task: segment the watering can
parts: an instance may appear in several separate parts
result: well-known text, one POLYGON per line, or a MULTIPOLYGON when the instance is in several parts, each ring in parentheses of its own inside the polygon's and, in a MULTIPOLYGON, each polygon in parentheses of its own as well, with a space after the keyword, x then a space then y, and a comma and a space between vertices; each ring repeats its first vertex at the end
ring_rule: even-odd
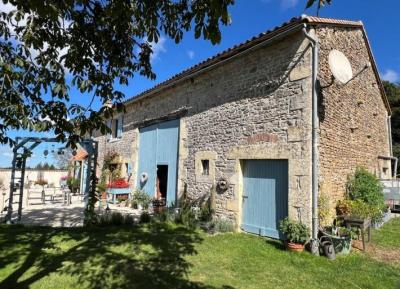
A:
POLYGON ((325 255, 328 259, 333 260, 336 258, 334 247, 332 240, 330 240, 330 238, 326 236, 322 236, 320 239, 320 245, 322 248, 325 255))

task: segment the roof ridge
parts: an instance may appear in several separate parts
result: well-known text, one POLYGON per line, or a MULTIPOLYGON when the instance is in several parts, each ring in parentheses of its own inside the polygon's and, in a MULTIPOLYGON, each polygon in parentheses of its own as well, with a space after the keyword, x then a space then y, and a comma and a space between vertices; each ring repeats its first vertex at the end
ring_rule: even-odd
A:
POLYGON ((220 52, 194 65, 183 70, 167 79, 140 93, 123 101, 126 104, 136 100, 138 100, 181 79, 224 60, 242 52, 270 38, 279 33, 289 29, 296 25, 303 23, 308 23, 312 25, 322 24, 355 27, 364 27, 361 21, 356 22, 356 21, 310 16, 304 14, 298 17, 294 17, 280 25, 259 34, 253 37, 220 52))

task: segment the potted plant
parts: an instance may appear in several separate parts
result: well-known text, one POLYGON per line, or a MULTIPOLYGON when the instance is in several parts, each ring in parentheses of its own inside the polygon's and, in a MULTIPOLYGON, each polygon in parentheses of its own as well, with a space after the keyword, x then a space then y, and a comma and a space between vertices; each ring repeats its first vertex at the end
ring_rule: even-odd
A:
POLYGON ((80 187, 80 180, 76 178, 72 177, 69 177, 67 180, 67 185, 71 192, 72 193, 75 195, 79 189, 80 187))
MULTIPOLYGON (((336 255, 346 255, 350 253, 351 249, 352 240, 355 234, 352 229, 349 229, 345 227, 339 226, 333 225, 335 226, 326 227, 322 230, 321 231, 321 237, 323 236, 324 237, 332 242, 335 252, 336 255)), ((338 220, 334 222, 337 224, 338 220)))
POLYGON ((149 207, 152 201, 152 199, 145 191, 138 189, 137 188, 133 194, 132 205, 133 206, 137 205, 137 208, 147 210, 149 207))
POLYGON ((152 201, 153 207, 154 212, 157 213, 161 213, 164 209, 166 206, 166 202, 165 198, 161 198, 157 199, 155 197, 152 201))
POLYGON ((106 200, 107 198, 107 194, 106 189, 107 191, 107 185, 104 183, 98 183, 96 187, 97 187, 97 189, 100 194, 100 199, 102 200, 106 200))
POLYGON ((304 224, 290 220, 288 217, 280 221, 280 231, 284 234, 285 238, 285 247, 290 251, 299 252, 303 252, 305 243, 309 240, 309 231, 308 227, 304 224))

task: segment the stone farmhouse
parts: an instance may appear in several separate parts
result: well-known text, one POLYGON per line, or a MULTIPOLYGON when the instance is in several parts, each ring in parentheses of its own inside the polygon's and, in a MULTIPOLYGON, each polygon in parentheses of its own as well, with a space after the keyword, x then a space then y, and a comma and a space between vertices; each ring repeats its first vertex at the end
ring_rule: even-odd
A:
POLYGON ((118 152, 129 174, 132 188, 140 187, 153 197, 159 194, 166 199, 168 204, 177 203, 183 195, 196 200, 216 189, 216 215, 234 220, 238 230, 279 238, 278 222, 286 216, 296 219, 300 218, 313 229, 314 238, 317 228, 317 197, 321 194, 328 194, 332 207, 345 194, 347 178, 359 164, 384 179, 392 178, 392 161, 390 132, 390 110, 363 24, 353 21, 302 16, 220 53, 125 101, 126 113, 108 121, 113 134, 95 137, 99 142, 99 168, 107 152, 118 152))

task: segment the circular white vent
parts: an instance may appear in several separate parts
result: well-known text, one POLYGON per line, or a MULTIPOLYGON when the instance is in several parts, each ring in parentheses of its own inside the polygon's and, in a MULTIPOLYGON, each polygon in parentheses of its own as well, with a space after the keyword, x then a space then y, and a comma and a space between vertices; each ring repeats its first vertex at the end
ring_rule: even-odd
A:
POLYGON ((332 73, 335 78, 336 79, 343 84, 348 82, 353 76, 352 68, 350 62, 346 56, 341 52, 337 50, 332 50, 329 54, 329 66, 332 73))

